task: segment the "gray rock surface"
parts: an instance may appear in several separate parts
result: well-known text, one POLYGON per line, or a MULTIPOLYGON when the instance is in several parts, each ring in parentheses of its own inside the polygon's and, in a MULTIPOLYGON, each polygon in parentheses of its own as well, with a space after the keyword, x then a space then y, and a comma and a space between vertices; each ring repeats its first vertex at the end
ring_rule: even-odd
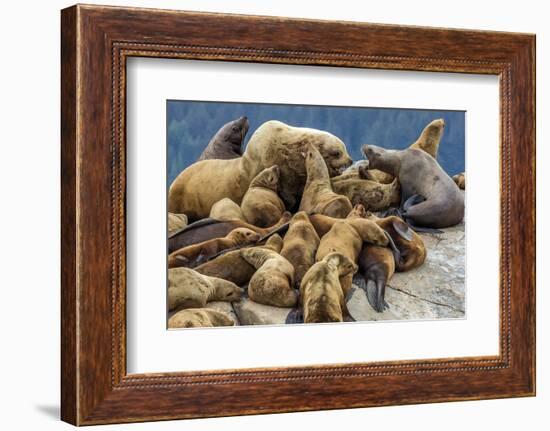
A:
POLYGON ((292 309, 290 308, 282 308, 259 304, 247 298, 244 298, 239 301, 233 303, 233 307, 241 325, 279 325, 284 324, 288 315, 292 309))

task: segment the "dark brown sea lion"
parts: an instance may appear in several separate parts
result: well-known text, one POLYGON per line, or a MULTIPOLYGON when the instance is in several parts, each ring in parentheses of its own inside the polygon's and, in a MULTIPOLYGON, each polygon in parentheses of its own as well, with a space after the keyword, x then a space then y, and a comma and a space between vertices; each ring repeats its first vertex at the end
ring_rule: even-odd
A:
POLYGON ((463 194, 453 181, 445 172, 434 158, 425 152, 414 148, 410 148, 403 150, 389 150, 370 145, 363 145, 362 150, 372 168, 379 169, 398 177, 401 187, 401 194, 403 217, 413 225, 434 228, 442 228, 456 225, 464 219, 464 198, 463 194))
POLYGON ((212 239, 216 238, 220 238, 225 236, 234 229, 243 227, 254 231, 263 236, 283 228, 292 216, 289 212, 285 212, 279 221, 275 225, 268 228, 259 228, 248 223, 236 220, 228 221, 219 221, 211 219, 204 219, 194 223, 175 233, 169 236, 168 245, 168 249, 169 253, 184 247, 212 239))
POLYGON ((198 160, 217 159, 231 159, 240 157, 242 154, 242 145, 249 128, 249 123, 247 117, 244 116, 227 123, 223 126, 218 131, 211 140, 200 156, 198 160))
POLYGON ((385 291, 386 285, 394 273, 395 269, 395 259, 391 249, 387 247, 383 247, 367 244, 362 249, 358 258, 360 277, 361 283, 360 287, 365 290, 368 300, 372 307, 378 312, 383 312, 388 306, 385 300, 385 291))
POLYGON ((457 185, 460 189, 464 190, 465 188, 465 173, 463 172, 464 173, 457 174, 452 177, 453 180, 457 185))

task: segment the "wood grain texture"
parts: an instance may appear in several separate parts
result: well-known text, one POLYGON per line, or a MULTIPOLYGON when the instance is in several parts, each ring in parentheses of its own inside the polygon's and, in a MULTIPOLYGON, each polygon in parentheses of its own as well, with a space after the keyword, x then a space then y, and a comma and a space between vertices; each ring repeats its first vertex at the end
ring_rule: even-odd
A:
POLYGON ((92 6, 75 6, 62 12, 62 419, 75 425, 356 407, 534 395, 535 387, 535 184, 534 100, 535 40, 533 35, 321 21, 92 6), (126 271, 125 250, 126 59, 131 56, 331 66, 492 74, 500 76, 501 134, 501 207, 500 354, 496 357, 448 358, 414 361, 134 375, 126 375, 125 326, 126 271))

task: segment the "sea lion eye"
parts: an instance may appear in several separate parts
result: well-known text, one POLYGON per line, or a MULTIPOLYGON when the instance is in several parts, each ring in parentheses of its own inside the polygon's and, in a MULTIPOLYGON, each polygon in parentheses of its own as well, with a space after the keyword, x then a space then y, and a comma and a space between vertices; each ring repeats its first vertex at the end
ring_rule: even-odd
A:
POLYGON ((233 132, 235 132, 239 131, 239 128, 237 126, 233 126, 232 129, 233 132))
POLYGON ((341 152, 340 150, 336 150, 333 152, 333 156, 339 158, 341 156, 341 152))

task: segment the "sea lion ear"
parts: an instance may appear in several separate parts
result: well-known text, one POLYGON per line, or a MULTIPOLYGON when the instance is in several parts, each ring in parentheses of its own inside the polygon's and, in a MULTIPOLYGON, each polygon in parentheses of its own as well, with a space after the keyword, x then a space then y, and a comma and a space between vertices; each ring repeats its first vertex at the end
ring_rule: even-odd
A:
POLYGON ((413 235, 412 230, 407 223, 399 219, 395 219, 392 223, 393 227, 398 234, 404 239, 408 241, 412 241, 413 239, 413 235))

